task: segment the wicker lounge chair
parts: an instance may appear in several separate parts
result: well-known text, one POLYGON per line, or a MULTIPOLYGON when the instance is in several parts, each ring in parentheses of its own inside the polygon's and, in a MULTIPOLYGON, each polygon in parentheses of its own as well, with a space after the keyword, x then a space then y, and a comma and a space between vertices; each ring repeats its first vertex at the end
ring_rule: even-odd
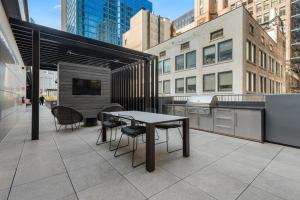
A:
POLYGON ((79 126, 81 121, 82 123, 83 119, 83 115, 79 112, 72 108, 63 106, 54 106, 51 111, 54 118, 56 130, 58 132, 63 124, 66 128, 69 124, 71 127, 73 132, 74 125, 77 129, 79 126), (59 128, 56 126, 59 125, 59 128))

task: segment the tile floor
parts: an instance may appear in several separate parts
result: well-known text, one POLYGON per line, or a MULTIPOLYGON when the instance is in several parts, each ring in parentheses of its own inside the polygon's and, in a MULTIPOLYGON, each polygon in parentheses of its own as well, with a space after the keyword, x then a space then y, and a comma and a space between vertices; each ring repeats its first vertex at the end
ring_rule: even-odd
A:
MULTIPOLYGON (((40 124, 40 141, 30 141, 29 123, 23 120, 24 124, 17 125, 0 144, 0 200, 76 200, 123 199, 138 200, 142 199, 161 200, 165 199, 170 200, 236 200, 299 200, 300 194, 300 150, 268 143, 262 144, 253 142, 195 130, 191 130, 191 156, 183 159, 181 151, 171 154, 166 153, 166 144, 160 144, 156 146, 156 170, 152 173, 147 172, 144 165, 134 169, 131 166, 130 155, 114 158, 112 152, 108 151, 108 145, 104 144, 99 146, 95 145, 99 127, 83 128, 74 131, 66 130, 56 133, 53 120, 48 109, 43 107, 41 111, 40 124)), ((177 148, 181 145, 178 133, 175 130, 172 134, 171 148, 177 148)), ((137 154, 138 163, 145 158, 145 145, 140 142, 137 154)), ((160 141, 164 141, 164 133, 159 131, 160 141)), ((26 116, 30 118, 30 109, 26 116)))

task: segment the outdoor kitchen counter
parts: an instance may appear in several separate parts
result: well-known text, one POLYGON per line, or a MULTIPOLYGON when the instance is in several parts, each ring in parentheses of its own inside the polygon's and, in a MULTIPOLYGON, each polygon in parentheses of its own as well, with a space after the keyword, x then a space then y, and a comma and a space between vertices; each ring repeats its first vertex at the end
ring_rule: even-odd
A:
POLYGON ((163 113, 190 117, 190 127, 194 129, 202 130, 231 136, 246 139, 262 142, 264 141, 265 129, 265 121, 264 123, 265 115, 265 108, 261 106, 243 105, 227 105, 211 106, 202 105, 197 106, 182 104, 165 104, 163 108, 163 113), (203 112, 204 109, 208 112, 203 112))

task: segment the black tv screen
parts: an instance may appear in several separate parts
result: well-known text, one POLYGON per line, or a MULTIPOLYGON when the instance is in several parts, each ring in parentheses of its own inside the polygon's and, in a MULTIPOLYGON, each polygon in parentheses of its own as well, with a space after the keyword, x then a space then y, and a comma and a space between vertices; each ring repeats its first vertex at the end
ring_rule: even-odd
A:
POLYGON ((101 81, 99 80, 91 80, 81 79, 73 78, 72 91, 72 95, 101 95, 101 81))

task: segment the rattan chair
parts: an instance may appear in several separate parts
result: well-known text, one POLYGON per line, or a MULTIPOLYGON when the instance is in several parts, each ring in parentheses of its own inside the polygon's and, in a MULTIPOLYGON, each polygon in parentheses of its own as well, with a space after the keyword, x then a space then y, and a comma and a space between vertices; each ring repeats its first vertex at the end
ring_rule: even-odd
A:
POLYGON ((68 125, 70 125, 73 132, 74 126, 79 129, 80 125, 80 121, 81 123, 83 120, 83 115, 79 112, 72 108, 63 106, 56 106, 51 109, 51 112, 54 117, 54 120, 57 133, 63 125, 67 128, 68 125), (59 125, 59 127, 56 126, 59 125))

